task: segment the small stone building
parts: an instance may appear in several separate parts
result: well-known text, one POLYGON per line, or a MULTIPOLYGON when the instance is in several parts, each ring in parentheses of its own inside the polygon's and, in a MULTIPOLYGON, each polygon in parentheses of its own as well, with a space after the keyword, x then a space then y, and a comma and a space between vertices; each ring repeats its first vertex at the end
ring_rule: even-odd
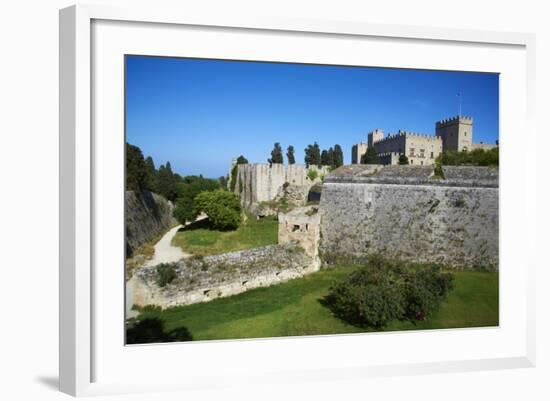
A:
POLYGON ((295 208, 287 213, 279 213, 278 243, 282 245, 290 243, 296 243, 302 248, 309 257, 318 259, 318 245, 320 237, 320 216, 318 212, 318 207, 311 206, 295 208))

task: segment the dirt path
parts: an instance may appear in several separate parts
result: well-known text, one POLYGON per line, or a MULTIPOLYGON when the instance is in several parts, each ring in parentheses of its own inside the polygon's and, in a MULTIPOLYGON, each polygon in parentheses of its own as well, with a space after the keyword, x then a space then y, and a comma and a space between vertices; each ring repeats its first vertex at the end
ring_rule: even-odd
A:
POLYGON ((190 254, 183 252, 180 247, 173 246, 171 242, 173 238, 182 226, 183 225, 178 225, 170 230, 155 244, 154 249, 154 253, 153 257, 146 262, 143 266, 145 267, 154 266, 163 263, 167 263, 176 262, 183 258, 190 256, 190 254))
MULTIPOLYGON (((167 263, 176 262, 183 258, 193 256, 190 254, 182 251, 180 247, 173 246, 171 243, 173 238, 177 233, 179 229, 183 227, 182 225, 178 225, 170 230, 155 244, 153 257, 146 262, 142 267, 148 267, 157 265, 163 263, 167 263)), ((132 310, 133 302, 133 288, 134 276, 126 283, 126 295, 125 299, 126 313, 126 318, 136 317, 139 313, 132 310)), ((201 215, 195 220, 198 221, 204 219, 206 215, 201 215)))

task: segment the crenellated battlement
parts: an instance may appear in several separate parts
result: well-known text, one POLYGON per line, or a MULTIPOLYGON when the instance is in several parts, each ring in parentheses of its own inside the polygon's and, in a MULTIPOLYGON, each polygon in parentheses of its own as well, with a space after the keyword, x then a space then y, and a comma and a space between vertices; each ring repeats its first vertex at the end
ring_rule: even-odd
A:
POLYGON ((414 137, 432 140, 437 142, 441 142, 441 138, 430 134, 426 134, 408 131, 400 130, 399 129, 398 133, 394 134, 389 133, 387 136, 375 142, 377 144, 387 143, 401 139, 405 136, 408 137, 414 137))
POLYGON ((437 122, 436 123, 436 127, 443 127, 460 123, 463 124, 467 124, 472 125, 473 123, 473 117, 467 116, 458 116, 458 115, 453 117, 441 120, 437 122))
POLYGON ((387 136, 379 140, 374 142, 375 144, 391 142, 397 139, 399 139, 400 135, 398 134, 392 134, 390 132, 387 136))
POLYGON ((423 138, 432 140, 437 141, 441 141, 441 138, 433 135, 431 134, 418 133, 416 132, 399 130, 399 131, 398 135, 402 136, 413 137, 423 138))

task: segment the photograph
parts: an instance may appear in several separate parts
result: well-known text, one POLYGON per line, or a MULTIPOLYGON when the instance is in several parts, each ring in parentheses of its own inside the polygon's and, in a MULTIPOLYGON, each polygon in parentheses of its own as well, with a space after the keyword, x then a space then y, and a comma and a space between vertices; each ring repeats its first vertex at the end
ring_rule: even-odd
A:
POLYGON ((125 345, 192 341, 223 340, 494 327, 499 327, 499 73, 390 68, 356 65, 335 65, 157 56, 125 54, 124 59, 125 213, 125 260, 123 265, 125 281, 125 345))

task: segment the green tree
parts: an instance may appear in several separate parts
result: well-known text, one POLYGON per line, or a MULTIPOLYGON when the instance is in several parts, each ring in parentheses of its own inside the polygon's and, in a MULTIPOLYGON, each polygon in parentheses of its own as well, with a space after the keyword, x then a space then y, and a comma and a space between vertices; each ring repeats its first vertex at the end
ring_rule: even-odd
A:
POLYGON ((380 162, 378 156, 378 155, 374 147, 368 147, 366 153, 362 156, 361 161, 362 164, 379 164, 380 162))
POLYGON ((334 167, 334 150, 332 147, 327 150, 323 150, 321 153, 321 165, 326 166, 334 167))
POLYGON ((295 164, 295 157, 294 153, 295 151, 293 146, 291 144, 289 147, 288 145, 286 156, 287 154, 288 164, 290 164, 288 165, 295 164))
POLYGON ((238 228, 241 218, 242 209, 241 208, 239 197, 233 193, 219 189, 214 191, 209 191, 203 192, 196 196, 194 200, 195 205, 194 210, 195 215, 202 213, 208 215, 209 220, 213 228, 221 230, 233 230, 238 228))
POLYGON ((145 179, 145 188, 150 191, 156 193, 158 192, 157 185, 157 171, 155 167, 154 162, 151 156, 148 156, 145 160, 145 168, 146 172, 145 179))
POLYGON ((326 150, 322 150, 321 155, 321 164, 327 166, 325 165, 329 165, 329 163, 328 159, 329 159, 328 155, 328 151, 326 150))
POLYGON ((158 193, 163 196, 167 199, 171 201, 175 201, 177 196, 177 179, 174 175, 172 171, 170 162, 166 162, 166 166, 162 165, 159 168, 157 176, 157 185, 158 193))
POLYGON ((271 152, 271 158, 267 159, 270 164, 283 164, 283 158, 282 149, 280 145, 280 143, 276 142, 272 151, 271 152))
POLYGON ((223 189, 227 189, 228 179, 229 181, 229 175, 225 175, 227 176, 221 176, 218 178, 219 184, 220 182, 220 187, 223 189))
POLYGON ((333 164, 333 168, 337 168, 343 165, 344 163, 344 157, 342 149, 340 145, 336 144, 334 147, 333 164))
POLYGON ((401 154, 398 161, 399 165, 408 165, 409 163, 408 157, 404 154, 401 154))
POLYGON ((126 190, 130 190, 142 192, 146 186, 146 164, 141 150, 139 147, 126 143, 126 190))
POLYGON ((196 196, 203 192, 215 190, 220 188, 220 184, 218 180, 208 179, 201 176, 186 176, 177 186, 177 195, 176 206, 174 210, 174 217, 182 224, 194 221, 197 216, 195 213, 195 207, 194 200, 196 196))
POLYGON ((312 146, 311 144, 307 146, 308 147, 304 150, 305 152, 305 158, 304 158, 306 166, 307 167, 314 165, 320 167, 321 165, 321 154, 319 146, 316 141, 312 146))
POLYGON ((247 164, 249 163, 247 159, 242 155, 240 155, 237 159, 237 164, 247 164))

